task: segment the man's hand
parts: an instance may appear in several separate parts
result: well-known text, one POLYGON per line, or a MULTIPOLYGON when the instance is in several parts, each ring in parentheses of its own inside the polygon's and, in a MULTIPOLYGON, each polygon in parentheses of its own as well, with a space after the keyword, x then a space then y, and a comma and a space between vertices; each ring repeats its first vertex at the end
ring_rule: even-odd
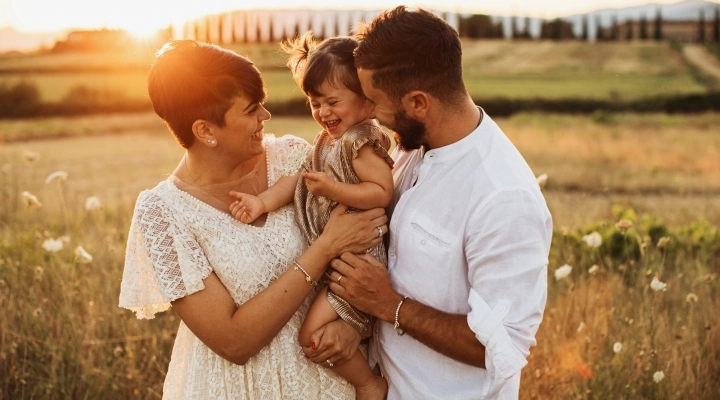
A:
POLYGON ((309 192, 315 195, 331 198, 334 189, 337 182, 325 173, 323 172, 306 171, 302 175, 305 180, 306 186, 309 192))
POLYGON ((403 297, 397 293, 393 289, 385 266, 371 255, 367 254, 358 255, 350 253, 343 253, 341 257, 332 261, 331 265, 334 270, 331 275, 330 289, 358 309, 388 322, 394 322, 395 307, 403 297))
POLYGON ((312 342, 316 344, 316 348, 307 347, 303 347, 303 351, 307 357, 311 359, 314 363, 327 367, 327 360, 329 360, 334 364, 341 364, 351 359, 357 350, 361 339, 359 333, 342 319, 338 319, 323 326, 311 335, 312 342))

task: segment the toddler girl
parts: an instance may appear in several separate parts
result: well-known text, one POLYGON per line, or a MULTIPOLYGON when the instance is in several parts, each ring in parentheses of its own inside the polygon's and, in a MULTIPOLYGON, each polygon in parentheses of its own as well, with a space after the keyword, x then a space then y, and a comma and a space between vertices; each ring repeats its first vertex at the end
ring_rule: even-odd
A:
MULTIPOLYGON (((270 188, 256 196, 240 193, 233 193, 238 200, 230 206, 234 218, 249 224, 261 215, 289 203, 294 198, 297 222, 310 244, 321 234, 332 209, 340 203, 353 209, 362 210, 388 206, 393 197, 392 160, 388 154, 390 139, 373 119, 374 106, 364 97, 354 64, 353 53, 358 41, 350 37, 337 37, 324 40, 318 45, 310 33, 283 45, 284 50, 290 54, 288 64, 298 85, 308 97, 313 117, 323 129, 316 137, 309 154, 302 154, 297 166, 270 188), (303 164, 301 173, 294 172, 303 164)), ((300 331, 300 343, 304 346, 314 346, 309 336, 326 324, 339 318, 349 323, 365 338, 370 336, 373 319, 355 308, 323 286, 312 304, 300 331)), ((381 377, 374 375, 362 354, 358 350, 349 362, 329 366, 356 387, 358 399, 383 399, 387 390, 387 382, 381 377)), ((388 263, 384 247, 382 243, 367 251, 383 263, 388 263)))

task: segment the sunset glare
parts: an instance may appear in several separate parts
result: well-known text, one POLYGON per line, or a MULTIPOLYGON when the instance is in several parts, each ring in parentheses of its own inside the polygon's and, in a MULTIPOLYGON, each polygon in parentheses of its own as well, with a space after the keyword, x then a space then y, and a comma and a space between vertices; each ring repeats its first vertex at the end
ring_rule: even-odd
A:
MULTIPOLYGON (((591 11, 603 8, 624 7, 648 3, 644 0, 548 0, 541 3, 531 0, 511 0, 500 2, 489 0, 437 0, 415 1, 351 0, 340 3, 333 0, 298 1, 292 0, 267 0, 251 3, 234 0, 208 0, 200 2, 180 2, 169 0, 127 0, 123 1, 93 0, 0 0, 0 28, 8 26, 23 32, 44 32, 74 29, 125 29, 138 36, 147 36, 159 29, 204 15, 239 9, 364 9, 381 10, 404 4, 408 6, 462 13, 484 13, 498 15, 522 15, 546 18, 591 11)), ((655 0, 654 3, 674 3, 680 0, 655 0)))

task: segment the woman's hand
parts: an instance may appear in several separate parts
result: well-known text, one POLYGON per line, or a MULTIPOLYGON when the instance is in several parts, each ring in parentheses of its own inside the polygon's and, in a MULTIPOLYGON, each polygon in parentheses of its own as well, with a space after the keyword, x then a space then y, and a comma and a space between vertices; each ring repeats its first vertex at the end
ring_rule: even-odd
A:
POLYGON ((312 342, 316 344, 316 348, 307 347, 303 347, 304 354, 313 362, 328 368, 328 360, 334 364, 343 363, 351 359, 358 349, 361 338, 359 333, 347 323, 340 318, 323 326, 311 335, 312 342))
POLYGON ((388 219, 383 208, 377 208, 360 212, 347 213, 348 207, 341 204, 336 207, 331 213, 330 218, 321 235, 315 242, 322 240, 325 244, 333 252, 333 258, 338 256, 344 252, 363 253, 368 249, 382 242, 382 237, 388 230, 387 224, 388 219))

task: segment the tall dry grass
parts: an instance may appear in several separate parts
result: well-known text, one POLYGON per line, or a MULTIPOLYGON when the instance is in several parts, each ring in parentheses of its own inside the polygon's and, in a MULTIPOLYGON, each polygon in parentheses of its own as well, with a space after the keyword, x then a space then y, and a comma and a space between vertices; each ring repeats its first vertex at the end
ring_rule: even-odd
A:
MULTIPOLYGON (((717 116, 681 117, 616 116, 616 125, 587 118, 527 115, 499 122, 537 173, 550 172, 545 194, 556 220, 549 270, 549 295, 545 315, 522 379, 521 397, 549 399, 580 398, 685 398, 712 399, 720 396, 720 320, 719 309, 720 237, 716 223, 694 215, 673 216, 689 204, 674 205, 672 200, 691 201, 707 185, 708 210, 718 210, 713 168, 694 167, 711 161, 718 144, 711 130, 717 116), (661 192, 642 193, 650 188, 679 192, 674 179, 658 179, 648 186, 645 181, 652 171, 646 161, 655 159, 661 170, 678 158, 683 159, 677 173, 698 189, 689 197, 673 197, 654 208, 641 201, 646 196, 666 196, 661 192), (578 169, 612 175, 607 193, 596 196, 596 178, 579 179, 572 174, 578 169), (636 192, 625 193, 642 208, 613 196, 617 189, 611 182, 622 182, 636 192), (592 248, 582 238, 597 231, 603 243, 592 248), (556 281, 554 271, 566 264, 572 267, 568 276, 556 281), (667 285, 666 290, 654 291, 650 285, 654 278, 667 285), (633 223, 625 233, 614 224, 622 219, 633 223), (590 140, 593 151, 583 151, 582 139, 590 140), (656 383, 652 375, 662 370, 664 378, 656 383), (573 183, 582 184, 583 192, 569 189, 573 183), (615 354, 612 347, 619 341, 623 348, 615 354), (627 165, 641 166, 628 173, 627 165), (587 206, 596 197, 604 200, 587 206)), ((158 134, 156 121, 129 120, 138 129, 103 136, 21 142, 0 146, 0 400, 39 398, 159 398, 178 319, 171 310, 150 321, 137 321, 131 312, 117 308, 127 229, 137 192, 151 187, 170 173, 182 154, 170 136, 158 134), (67 181, 44 183, 46 177, 55 170, 68 171, 67 181), (21 195, 26 190, 37 196, 42 207, 27 207, 21 195), (104 207, 87 211, 85 200, 97 195, 104 207), (42 245, 49 239, 58 239, 63 249, 48 251, 42 245), (25 151, 36 151, 39 157, 33 164, 25 160, 25 151), (79 245, 92 256, 92 262, 74 253, 79 245)), ((302 135, 311 138, 316 129, 313 121, 277 120, 269 130, 280 134, 308 130, 302 135)), ((114 118, 85 120, 69 119, 69 125, 112 131, 122 125, 114 118)), ((29 121, 21 126, 0 124, 0 129, 34 129, 29 121)), ((62 132, 64 121, 53 119, 47 126, 62 132)))

